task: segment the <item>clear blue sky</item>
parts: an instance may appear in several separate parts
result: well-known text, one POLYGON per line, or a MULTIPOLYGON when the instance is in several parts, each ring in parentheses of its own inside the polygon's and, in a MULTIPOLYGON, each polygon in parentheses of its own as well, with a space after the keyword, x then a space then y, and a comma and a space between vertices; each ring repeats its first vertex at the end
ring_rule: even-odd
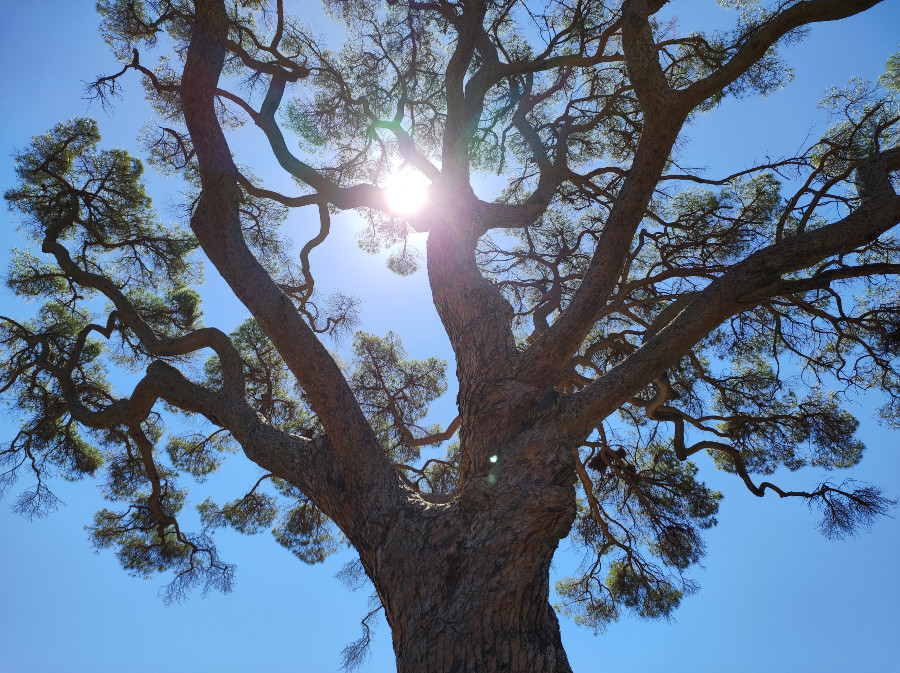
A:
MULTIPOLYGON (((238 565, 236 588, 230 595, 196 596, 166 609, 156 594, 163 582, 129 578, 109 552, 93 554, 83 527, 103 503, 93 483, 59 484, 56 492, 68 505, 46 519, 29 522, 10 514, 7 501, 0 505, 0 673, 150 672, 165 667, 215 673, 303 671, 337 672, 342 647, 359 636, 358 620, 367 612, 365 590, 350 594, 332 575, 352 556, 349 551, 310 569, 267 536, 245 537, 223 532, 218 539, 223 557, 238 565)), ((726 494, 717 528, 710 533, 705 568, 691 571, 702 591, 684 601, 673 624, 625 619, 597 637, 563 619, 563 638, 575 673, 602 671, 713 673, 780 669, 821 672, 897 670, 896 639, 900 629, 900 519, 886 519, 856 539, 830 543, 814 532, 815 516, 800 502, 753 498, 737 479, 715 472, 705 457, 700 459, 703 477, 726 494)), ((5 2, 0 32, 1 149, 5 156, 60 120, 90 114, 98 118, 106 146, 124 146, 136 152, 135 136, 151 114, 134 79, 111 118, 80 98, 82 81, 117 68, 96 30, 93 0, 47 0, 31 3, 5 2)), ((851 76, 875 78, 900 42, 900 1, 889 0, 867 14, 844 23, 814 26, 808 39, 786 52, 796 67, 796 82, 769 98, 729 102, 690 129, 684 157, 693 165, 708 165, 715 172, 750 166, 754 158, 793 151, 824 121, 815 103, 829 84, 844 85, 851 76)), ((349 214, 336 219, 331 239, 312 256, 321 287, 347 290, 364 298, 361 327, 376 334, 397 330, 412 357, 449 356, 447 343, 428 297, 426 276, 421 272, 405 279, 389 274, 383 261, 359 251, 353 239, 360 220, 349 214)), ((900 457, 897 434, 880 430, 872 420, 872 399, 855 406, 870 453, 850 476, 883 485, 894 498, 900 496, 900 457)), ((209 268, 204 307, 205 323, 229 329, 244 316, 209 268)), ((239 456, 209 486, 215 497, 235 497, 260 471, 239 456)), ((692 11, 679 32, 685 33, 720 13, 713 0, 673 2, 673 12, 692 11)), ((365 672, 394 670, 388 629, 382 619, 365 672)), ((243 132, 239 156, 264 176, 273 162, 265 156, 262 136, 243 132)), ((163 217, 177 183, 148 174, 149 188, 163 217)), ((9 214, 3 213, 1 262, 5 268, 8 247, 21 244, 9 214)), ((784 486, 801 488, 818 482, 816 470, 778 476, 784 486)), ((433 407, 433 420, 447 424, 452 418, 453 384, 441 403, 433 407)), ((313 214, 300 213, 287 225, 304 234, 317 225, 313 214)), ((2 289, 2 312, 23 315, 27 309, 2 289)), ((0 442, 13 436, 16 413, 0 418, 0 442)), ((10 160, 0 161, 0 190, 14 184, 10 160)), ((563 573, 575 562, 564 544, 555 565, 563 573)), ((204 487, 196 487, 194 496, 205 497, 204 487)))

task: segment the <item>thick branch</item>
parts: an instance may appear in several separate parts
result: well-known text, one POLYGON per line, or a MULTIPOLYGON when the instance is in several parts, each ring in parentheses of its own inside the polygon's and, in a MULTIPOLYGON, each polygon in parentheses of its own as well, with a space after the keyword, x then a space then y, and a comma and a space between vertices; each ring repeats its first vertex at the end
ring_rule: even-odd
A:
MULTIPOLYGON (((283 293, 248 249, 240 228, 238 172, 215 114, 216 85, 225 59, 224 37, 227 31, 227 14, 222 0, 197 1, 197 22, 188 53, 183 77, 182 100, 186 123, 197 152, 202 194, 192 221, 192 227, 205 252, 238 297, 256 318, 306 392, 311 405, 328 433, 332 446, 332 473, 339 477, 328 485, 349 496, 352 518, 336 521, 358 546, 370 544, 372 530, 363 536, 363 527, 376 519, 386 526, 386 518, 372 516, 372 510, 387 514, 399 501, 399 483, 394 469, 385 455, 336 363, 295 309, 290 299, 283 293)), ((322 475, 310 474, 309 479, 321 479, 322 475)))
POLYGON ((293 176, 307 184, 323 197, 337 207, 343 209, 362 207, 369 207, 382 210, 386 209, 383 190, 373 185, 362 184, 351 187, 340 187, 329 180, 311 166, 300 160, 290 152, 283 135, 275 119, 275 115, 284 94, 285 80, 278 76, 273 76, 270 81, 269 89, 258 114, 252 116, 255 123, 265 134, 280 165, 293 176))
POLYGON ((675 140, 684 121, 684 116, 675 116, 653 126, 645 128, 626 179, 600 236, 589 266, 580 285, 566 308, 553 324, 534 341, 527 351, 530 369, 525 375, 530 379, 541 379, 547 376, 558 376, 564 363, 576 352, 603 310, 616 285, 636 231, 641 222, 675 140))
POLYGON ((671 92, 660 64, 657 48, 648 18, 665 4, 665 1, 649 2, 645 0, 629 0, 623 4, 622 39, 628 73, 642 107, 643 112, 648 121, 662 113, 671 97, 671 92))
MULTIPOLYGON (((102 275, 85 271, 73 261, 68 250, 56 240, 59 232, 67 226, 63 221, 49 227, 42 245, 43 252, 53 254, 61 269, 71 281, 83 287, 97 289, 115 305, 118 319, 135 333, 145 348, 153 355, 163 357, 172 357, 189 354, 208 347, 216 352, 222 364, 225 387, 230 393, 242 396, 244 389, 242 366, 239 355, 228 337, 218 329, 206 328, 193 331, 181 337, 159 338, 153 330, 113 281, 102 275)), ((71 210, 66 219, 70 222, 76 217, 77 207, 71 210)))
MULTIPOLYGON (((573 397, 565 412, 570 429, 578 433, 588 433, 597 423, 642 389, 646 382, 654 379, 677 362, 691 347, 730 316, 749 309, 761 301, 782 291, 781 275, 808 267, 824 259, 869 243, 900 222, 900 198, 892 192, 864 202, 858 208, 843 219, 815 230, 802 233, 757 251, 694 296, 682 311, 631 356, 573 397)), ((888 161, 878 156, 867 162, 867 169, 887 163, 893 166, 893 154, 888 161)), ((858 172, 858 179, 864 179, 868 171, 858 172)), ((876 181, 883 185, 883 176, 876 181)))
POLYGON ((882 0, 806 0, 795 4, 765 22, 744 39, 744 43, 730 60, 717 70, 703 79, 692 84, 678 93, 678 97, 692 108, 726 88, 746 72, 755 63, 780 39, 789 32, 807 24, 842 19, 857 14, 878 4, 882 0))

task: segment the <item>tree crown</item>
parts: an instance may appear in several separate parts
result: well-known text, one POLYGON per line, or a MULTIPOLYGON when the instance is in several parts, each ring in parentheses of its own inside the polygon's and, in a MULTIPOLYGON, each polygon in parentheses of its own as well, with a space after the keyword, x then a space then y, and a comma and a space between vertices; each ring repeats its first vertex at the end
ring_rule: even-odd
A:
POLYGON ((100 29, 124 68, 89 85, 89 93, 108 102, 131 70, 138 73, 160 119, 141 133, 152 166, 185 178, 185 226, 161 224, 141 183, 142 164, 123 150, 100 149, 98 125, 84 118, 62 123, 15 155, 19 183, 5 197, 44 256, 18 251, 7 280, 14 292, 44 302, 31 321, 2 320, 0 385, 29 416, 2 454, 4 488, 26 469, 38 482, 17 499, 16 509, 33 516, 55 506, 47 482, 55 473, 72 480, 102 472, 104 496, 125 509, 98 511, 91 533, 97 547, 114 547, 124 568, 141 576, 172 570, 171 598, 194 586, 228 590, 233 570, 216 552, 211 533, 225 524, 248 534, 272 527, 277 540, 308 564, 321 561, 345 539, 365 555, 399 511, 493 510, 546 486, 549 502, 576 484, 578 499, 565 530, 587 553, 583 572, 557 584, 566 611, 596 629, 630 609, 642 617, 667 617, 694 584, 683 573, 703 556, 702 531, 714 525, 721 494, 702 483, 690 456, 704 450, 755 494, 802 497, 820 508, 822 532, 837 538, 871 522, 893 504, 875 487, 844 480, 793 492, 752 478, 786 468, 844 469, 858 464, 866 448, 854 436, 859 423, 843 405, 847 395, 876 388, 884 393, 883 419, 895 427, 899 400, 897 260, 900 57, 893 56, 880 83, 855 81, 824 100, 834 125, 799 153, 717 178, 681 165, 676 143, 686 124, 728 97, 770 93, 791 77, 780 50, 812 23, 849 17, 875 2, 733 2, 742 12, 733 31, 682 35, 657 16, 666 2, 325 2, 349 38, 338 50, 276 2, 102 0, 100 29), (316 287, 309 255, 330 233, 332 214, 359 208, 367 221, 359 245, 387 255, 390 270, 408 276, 424 261, 410 234, 427 231, 426 264, 434 300, 456 358, 459 417, 445 427, 425 423, 429 405, 446 391, 445 361, 409 359, 397 336, 355 333, 351 363, 337 362, 316 335, 337 334, 355 325, 357 300, 342 291, 323 297, 316 287), (204 531, 183 532, 178 518, 189 497, 179 478, 201 481, 236 447, 266 472, 249 492, 219 506, 208 498, 198 505, 204 531), (257 126, 300 192, 279 194, 234 160, 225 135, 247 122, 257 126), (201 324, 198 246, 253 316, 229 334, 201 324), (388 206, 383 185, 402 168, 415 171, 432 183, 422 210, 400 217, 388 206), (283 225, 294 207, 314 211, 320 231, 295 248, 283 225), (476 197, 473 180, 488 171, 504 180, 493 201, 476 197), (114 391, 108 371, 122 368, 140 378, 126 395, 114 391), (183 416, 205 418, 202 432, 182 432, 183 416), (421 455, 458 434, 444 455, 421 455))

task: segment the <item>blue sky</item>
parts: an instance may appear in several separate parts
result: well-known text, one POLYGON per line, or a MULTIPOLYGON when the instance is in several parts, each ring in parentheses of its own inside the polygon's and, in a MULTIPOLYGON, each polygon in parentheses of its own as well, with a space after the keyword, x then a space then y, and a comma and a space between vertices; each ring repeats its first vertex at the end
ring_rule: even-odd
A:
MULTIPOLYGON (((166 665, 201 672, 338 671, 341 647, 359 636, 359 620, 368 610, 366 589, 351 594, 332 576, 353 554, 345 552, 317 567, 305 567, 267 535, 248 537, 222 532, 218 540, 223 557, 239 566, 234 593, 192 598, 166 609, 156 593, 165 580, 135 580, 122 571, 111 552, 93 553, 83 527, 103 503, 93 483, 59 483, 56 492, 68 505, 46 519, 29 522, 9 513, 7 501, 0 505, 0 673, 150 672, 166 665)), ((753 498, 735 478, 716 472, 705 457, 700 458, 702 477, 725 493, 718 526, 709 535, 705 568, 691 571, 703 588, 684 602, 672 624, 624 619, 599 637, 563 619, 563 637, 574 671, 739 672, 777 667, 802 671, 886 671, 897 665, 892 644, 900 630, 900 520, 887 518, 856 539, 830 543, 815 532, 815 516, 800 502, 753 498)), ((151 114, 134 79, 111 117, 80 98, 82 81, 117 68, 97 32, 92 0, 5 3, 0 33, 3 99, 0 103, 0 149, 6 156, 62 119, 89 114, 98 118, 105 146, 124 146, 137 153, 135 136, 151 114)), ((770 97, 728 102, 688 129, 684 157, 693 165, 709 165, 712 175, 750 166, 754 158, 792 151, 821 129, 825 118, 815 104, 827 86, 844 84, 852 76, 875 78, 900 42, 900 1, 890 0, 851 22, 814 26, 808 39, 786 51, 797 71, 794 83, 770 97)), ((331 239, 311 256, 320 287, 349 290, 363 299, 361 327, 372 333, 399 332, 411 357, 450 356, 429 296, 423 272, 404 279, 389 273, 382 260, 359 251, 353 238, 361 223, 353 214, 336 218, 331 239)), ((854 406, 869 453, 850 476, 883 485, 891 496, 900 497, 900 458, 897 434, 881 430, 872 419, 872 398, 854 406)), ((204 295, 205 323, 229 329, 244 315, 209 267, 204 295)), ((260 470, 238 456, 208 488, 232 498, 256 480, 260 470)), ((687 12, 679 30, 684 33, 721 16, 713 1, 673 2, 673 13, 687 12)), ((261 135, 243 131, 238 156, 264 176, 275 164, 266 157, 261 135)), ((387 625, 381 620, 366 671, 391 671, 394 667, 387 625)), ((164 219, 178 183, 148 173, 149 189, 164 219)), ((3 213, 1 262, 5 268, 9 247, 21 244, 9 213, 3 213)), ((778 476, 782 485, 801 488, 818 482, 816 470, 778 476)), ((433 410, 432 419, 446 424, 452 419, 454 384, 433 410)), ((314 214, 299 213, 286 225, 301 236, 318 226, 314 214)), ((13 436, 17 414, 0 416, 0 442, 13 436)), ((0 292, 3 313, 27 313, 5 289, 0 292)), ((563 573, 577 561, 564 544, 554 566, 563 573)), ((14 184, 10 160, 0 161, 0 190, 14 184)), ((203 486, 193 494, 203 500, 203 486)))

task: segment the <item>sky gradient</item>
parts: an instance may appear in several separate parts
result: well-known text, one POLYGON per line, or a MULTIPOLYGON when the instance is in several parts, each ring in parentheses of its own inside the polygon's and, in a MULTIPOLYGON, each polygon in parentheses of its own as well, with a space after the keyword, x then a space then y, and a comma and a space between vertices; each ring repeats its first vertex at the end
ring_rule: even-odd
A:
MULTIPOLYGON (((351 594, 333 576, 354 554, 348 550, 315 567, 304 566, 266 534, 248 537, 222 530, 216 537, 223 558, 238 565, 235 590, 229 595, 192 596, 180 604, 165 608, 156 591, 167 581, 129 578, 110 552, 93 553, 83 527, 104 503, 92 482, 56 483, 55 493, 68 505, 46 518, 30 522, 8 512, 9 502, 30 483, 23 479, 0 506, 0 673, 144 673, 170 667, 198 672, 337 672, 342 648, 359 636, 359 619, 368 612, 366 588, 351 594)), ((716 528, 708 533, 708 556, 690 575, 702 585, 698 595, 686 598, 671 623, 624 619, 599 637, 561 617, 564 643, 575 673, 601 671, 735 673, 772 669, 831 671, 890 671, 897 665, 893 642, 900 631, 900 521, 886 518, 853 540, 829 542, 815 531, 816 515, 801 502, 753 497, 735 477, 716 472, 706 455, 698 457, 702 478, 725 493, 716 528)), ((92 0, 45 0, 35 3, 6 3, 0 29, 1 92, 0 148, 6 157, 60 120, 87 115, 98 118, 104 147, 123 146, 140 156, 135 137, 151 112, 134 77, 110 117, 80 97, 84 80, 119 69, 99 35, 92 0)), ((756 158, 787 153, 816 139, 826 120, 815 104, 829 85, 844 85, 850 77, 876 78, 900 41, 900 0, 890 0, 847 22, 814 26, 804 41, 785 50, 797 70, 794 83, 769 97, 727 102, 689 127, 682 149, 684 161, 719 175, 751 165, 756 158)), ((396 330, 412 358, 452 357, 430 299, 424 271, 403 279, 388 272, 383 259, 361 252, 353 237, 362 224, 354 214, 336 216, 330 238, 311 258, 320 288, 345 290, 363 298, 360 328, 379 335, 396 330)), ((879 428, 873 419, 874 396, 849 407, 861 419, 860 437, 870 449, 860 466, 845 475, 882 485, 890 497, 900 497, 898 435, 879 428)), ((205 324, 229 330, 246 315, 208 264, 203 307, 205 324)), ((233 498, 257 479, 260 469, 236 455, 209 484, 193 489, 195 497, 233 498)), ((273 175, 274 165, 260 134, 250 127, 239 133, 238 158, 263 176, 273 175)), ((673 2, 672 14, 686 13, 679 32, 733 17, 710 0, 673 2)), ((163 219, 170 219, 178 183, 147 171, 148 189, 163 219)), ((365 671, 394 671, 389 631, 382 617, 365 671)), ((10 247, 21 245, 11 213, 3 212, 0 263, 5 269, 10 247)), ((432 409, 431 420, 446 425, 454 416, 455 383, 432 409)), ((805 488, 823 477, 814 469, 774 476, 785 487, 805 488)), ((285 226, 303 236, 319 225, 314 212, 299 212, 285 226)), ((1 313, 24 317, 36 306, 22 307, 4 287, 0 292, 1 313)), ((554 566, 562 575, 579 562, 564 540, 554 566)), ((0 443, 11 439, 19 416, 13 410, 0 417, 0 443)), ((9 158, 0 163, 0 190, 15 184, 9 158)), ((276 176, 267 184, 291 190, 290 180, 276 176)), ((347 352, 348 340, 330 347, 347 352)), ((490 194, 490 180, 478 188, 490 194)))

